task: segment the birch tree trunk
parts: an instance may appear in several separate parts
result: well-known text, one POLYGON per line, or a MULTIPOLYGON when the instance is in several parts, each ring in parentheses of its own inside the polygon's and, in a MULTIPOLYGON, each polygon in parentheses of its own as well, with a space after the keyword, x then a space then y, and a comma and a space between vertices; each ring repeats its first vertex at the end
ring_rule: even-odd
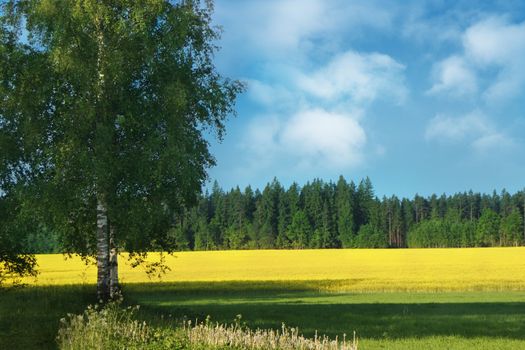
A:
POLYGON ((98 300, 104 302, 108 300, 110 296, 109 287, 109 252, 108 229, 108 223, 107 210, 104 202, 99 197, 97 204, 97 296, 98 300))
MULTIPOLYGON (((107 208, 103 192, 97 194, 97 291, 98 300, 104 302, 108 301, 111 295, 110 284, 110 247, 109 230, 107 208)), ((106 116, 104 104, 105 82, 104 68, 105 52, 105 41, 101 17, 95 18, 96 32, 96 38, 98 47, 97 58, 97 73, 96 94, 97 124, 97 142, 95 154, 96 158, 102 158, 106 151, 105 147, 107 146, 104 134, 104 127, 106 116)))
POLYGON ((115 239, 115 232, 114 228, 110 223, 109 230, 109 290, 110 298, 114 299, 118 297, 120 293, 118 278, 118 252, 115 239))

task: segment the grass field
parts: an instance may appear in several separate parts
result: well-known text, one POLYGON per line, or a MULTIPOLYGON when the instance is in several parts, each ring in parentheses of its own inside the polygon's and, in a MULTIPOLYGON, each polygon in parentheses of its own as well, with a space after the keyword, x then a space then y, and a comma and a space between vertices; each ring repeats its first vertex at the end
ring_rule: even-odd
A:
MULTIPOLYGON (((489 248, 483 249, 269 251, 203 252, 178 253, 167 261, 173 270, 163 277, 163 283, 149 281, 143 271, 130 269, 121 263, 121 275, 124 283, 125 303, 141 305, 140 317, 164 326, 168 320, 184 316, 203 320, 208 315, 218 322, 230 322, 240 313, 249 327, 280 328, 282 321, 291 326, 299 326, 305 335, 313 335, 315 331, 333 336, 357 332, 362 349, 525 349, 525 248, 489 248)), ((31 287, 0 292, 0 349, 52 349, 60 318, 69 312, 80 313, 88 303, 94 303, 94 269, 86 267, 77 260, 64 261, 61 256, 38 256, 42 273, 31 287)))

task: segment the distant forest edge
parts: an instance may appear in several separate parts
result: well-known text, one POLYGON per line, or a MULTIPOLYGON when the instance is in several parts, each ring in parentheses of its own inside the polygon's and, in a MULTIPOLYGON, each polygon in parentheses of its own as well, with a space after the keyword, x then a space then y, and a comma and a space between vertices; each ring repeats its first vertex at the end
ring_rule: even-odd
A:
MULTIPOLYGON (((393 197, 378 198, 375 194, 369 177, 357 183, 348 182, 341 176, 336 183, 316 179, 301 187, 295 183, 286 189, 275 179, 261 191, 253 190, 249 185, 243 192, 238 187, 226 192, 215 182, 210 192, 200 195, 194 207, 184 209, 175 219, 169 236, 177 250, 262 249, 345 248, 458 247, 515 246, 525 244, 524 210, 525 202, 525 190, 512 194, 504 190, 500 193, 484 194, 469 192, 446 195, 424 197, 417 195, 412 199, 393 197)), ((29 236, 26 248, 34 253, 51 253, 60 251, 58 239, 53 233, 43 230, 29 236)))

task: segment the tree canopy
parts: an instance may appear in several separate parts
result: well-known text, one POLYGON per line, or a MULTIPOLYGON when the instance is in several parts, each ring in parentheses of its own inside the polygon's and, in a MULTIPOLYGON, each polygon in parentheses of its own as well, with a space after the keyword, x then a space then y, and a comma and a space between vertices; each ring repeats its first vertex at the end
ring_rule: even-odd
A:
POLYGON ((212 130, 220 139, 223 135, 225 118, 232 113, 236 97, 243 89, 242 83, 221 77, 214 65, 213 58, 220 31, 211 25, 212 5, 210 1, 111 0, 102 2, 78 0, 56 1, 51 0, 3 2, 0 34, 1 76, 0 99, 1 189, 5 194, 15 190, 37 219, 58 233, 65 250, 88 256, 98 255, 99 283, 108 283, 110 250, 123 249, 134 254, 157 249, 170 250, 175 246, 168 235, 174 219, 183 207, 194 204, 206 178, 206 169, 215 164, 205 134, 212 130))

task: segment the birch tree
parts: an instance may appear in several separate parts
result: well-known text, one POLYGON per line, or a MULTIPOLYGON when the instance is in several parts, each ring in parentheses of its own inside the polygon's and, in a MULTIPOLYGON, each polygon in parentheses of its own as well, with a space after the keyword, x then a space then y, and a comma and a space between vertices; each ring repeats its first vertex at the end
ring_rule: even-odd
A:
POLYGON ((133 254, 141 254, 152 249, 170 250, 172 246, 167 234, 175 216, 181 207, 193 204, 206 178, 206 170, 215 163, 204 134, 213 131, 218 138, 222 138, 225 118, 233 112, 235 98, 244 88, 240 82, 227 79, 219 74, 212 61, 220 31, 211 25, 212 1, 122 0, 93 1, 89 0, 12 0, 2 2, 2 50, 8 53, 2 59, 2 98, 0 102, 0 131, 2 138, 16 142, 17 156, 7 160, 2 168, 3 177, 16 184, 23 183, 24 200, 37 217, 60 234, 65 250, 87 256, 97 256, 97 293, 100 300, 108 300, 118 289, 117 253, 123 249, 133 254))

